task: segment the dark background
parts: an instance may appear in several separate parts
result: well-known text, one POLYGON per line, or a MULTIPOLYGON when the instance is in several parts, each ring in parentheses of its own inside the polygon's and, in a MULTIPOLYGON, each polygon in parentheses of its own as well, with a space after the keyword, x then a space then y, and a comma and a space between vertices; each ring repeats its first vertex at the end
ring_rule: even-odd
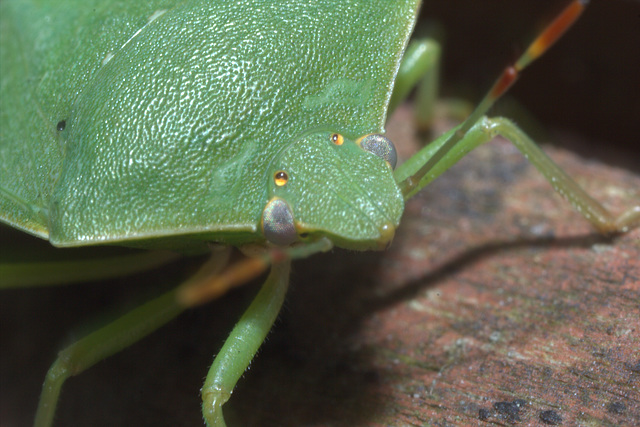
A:
MULTIPOLYGON (((551 143, 567 146, 553 130, 570 130, 596 143, 586 151, 584 147, 568 146, 573 150, 636 170, 640 169, 639 139, 640 127, 640 2, 627 0, 593 0, 581 18, 555 46, 527 69, 510 92, 543 126, 551 135, 551 143)), ((450 0, 446 1, 426 1, 422 7, 419 26, 433 19, 441 24, 444 30, 444 64, 442 72, 442 89, 445 96, 461 96, 475 103, 482 97, 505 66, 519 55, 542 27, 568 3, 563 1, 535 0, 450 0)), ((510 115, 510 100, 505 100, 492 109, 492 114, 510 115)))

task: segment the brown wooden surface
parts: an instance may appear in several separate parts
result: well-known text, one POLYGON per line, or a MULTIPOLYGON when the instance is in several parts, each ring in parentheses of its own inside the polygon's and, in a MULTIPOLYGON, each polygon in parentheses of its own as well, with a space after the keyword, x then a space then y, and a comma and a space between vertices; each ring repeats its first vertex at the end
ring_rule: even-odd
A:
MULTIPOLYGON (((497 141, 479 149, 410 202, 393 244, 384 252, 356 253, 339 250, 295 263, 287 303, 273 333, 234 394, 226 413, 231 425, 279 426, 458 425, 510 424, 543 425, 561 420, 562 425, 640 425, 640 229, 611 240, 594 235, 586 222, 565 203, 509 143, 497 141)), ((254 283, 215 303, 187 313, 135 346, 70 380, 63 390, 57 426, 200 426, 199 389, 211 358, 257 288, 254 283)), ((131 279, 82 286, 2 292, 0 307, 0 424, 4 427, 30 425, 42 378, 61 343, 71 340, 78 324, 153 293, 158 283, 166 285, 188 274, 194 262, 183 262, 131 279)), ((616 212, 640 202, 640 177, 551 149, 552 156, 594 196, 616 212)), ((400 112, 391 131, 397 142, 411 137, 406 111, 400 112)))

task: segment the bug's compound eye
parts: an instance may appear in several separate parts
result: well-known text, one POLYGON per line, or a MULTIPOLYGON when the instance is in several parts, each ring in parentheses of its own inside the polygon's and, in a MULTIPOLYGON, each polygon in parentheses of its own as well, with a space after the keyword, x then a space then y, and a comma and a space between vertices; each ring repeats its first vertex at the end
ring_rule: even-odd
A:
POLYGON ((287 246, 298 240, 298 236, 295 227, 293 213, 290 207, 286 201, 278 197, 274 197, 268 202, 263 211, 261 224, 263 233, 268 241, 276 245, 283 246, 287 246))
POLYGON ((334 144, 339 146, 343 144, 344 142, 344 138, 342 135, 335 133, 333 133, 330 138, 331 140, 334 144))
POLYGON ((355 142, 364 150, 372 153, 388 162, 394 170, 397 162, 397 151, 392 141, 383 135, 379 134, 371 134, 361 137, 355 142))
POLYGON ((63 131, 65 129, 66 125, 66 120, 61 120, 57 123, 56 127, 56 130, 59 131, 63 131))
POLYGON ((274 175, 274 182, 276 186, 281 187, 285 185, 288 181, 289 177, 287 173, 285 171, 279 170, 281 171, 277 171, 274 175))

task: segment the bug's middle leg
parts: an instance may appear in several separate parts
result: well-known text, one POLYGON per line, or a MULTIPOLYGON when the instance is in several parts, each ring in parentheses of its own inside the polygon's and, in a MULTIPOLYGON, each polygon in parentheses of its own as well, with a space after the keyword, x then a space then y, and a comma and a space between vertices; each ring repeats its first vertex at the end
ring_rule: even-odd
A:
MULTIPOLYGON (((46 427, 52 424, 57 404, 62 387, 68 378, 79 374, 97 363, 119 352, 129 346, 139 341, 176 317, 188 307, 177 298, 177 289, 174 289, 136 308, 100 328, 96 329, 61 351, 47 373, 43 386, 34 422, 35 427, 46 427)), ((211 275, 215 276, 228 260, 228 251, 216 251, 192 278, 186 281, 183 286, 206 279, 211 275)), ((106 266, 112 264, 107 261, 106 266)))
POLYGON ((61 389, 67 378, 77 375, 102 360, 122 350, 146 336, 179 315, 185 309, 176 303, 175 289, 135 309, 103 327, 94 331, 61 351, 47 373, 43 386, 34 423, 35 427, 46 427, 52 424, 57 403, 61 389))

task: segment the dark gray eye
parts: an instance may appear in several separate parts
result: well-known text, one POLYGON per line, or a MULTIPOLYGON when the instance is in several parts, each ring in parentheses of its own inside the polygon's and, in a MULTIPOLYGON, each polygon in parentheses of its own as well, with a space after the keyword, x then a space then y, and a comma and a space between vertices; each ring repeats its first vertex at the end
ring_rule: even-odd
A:
POLYGON ((267 240, 272 243, 281 246, 287 246, 299 239, 295 228, 292 210, 286 201, 280 198, 274 197, 268 202, 263 211, 262 218, 262 231, 267 240))
POLYGON ((370 152, 387 161, 394 170, 397 162, 397 153, 394 145, 391 140, 380 134, 370 134, 364 136, 356 141, 359 146, 366 151, 370 152))

